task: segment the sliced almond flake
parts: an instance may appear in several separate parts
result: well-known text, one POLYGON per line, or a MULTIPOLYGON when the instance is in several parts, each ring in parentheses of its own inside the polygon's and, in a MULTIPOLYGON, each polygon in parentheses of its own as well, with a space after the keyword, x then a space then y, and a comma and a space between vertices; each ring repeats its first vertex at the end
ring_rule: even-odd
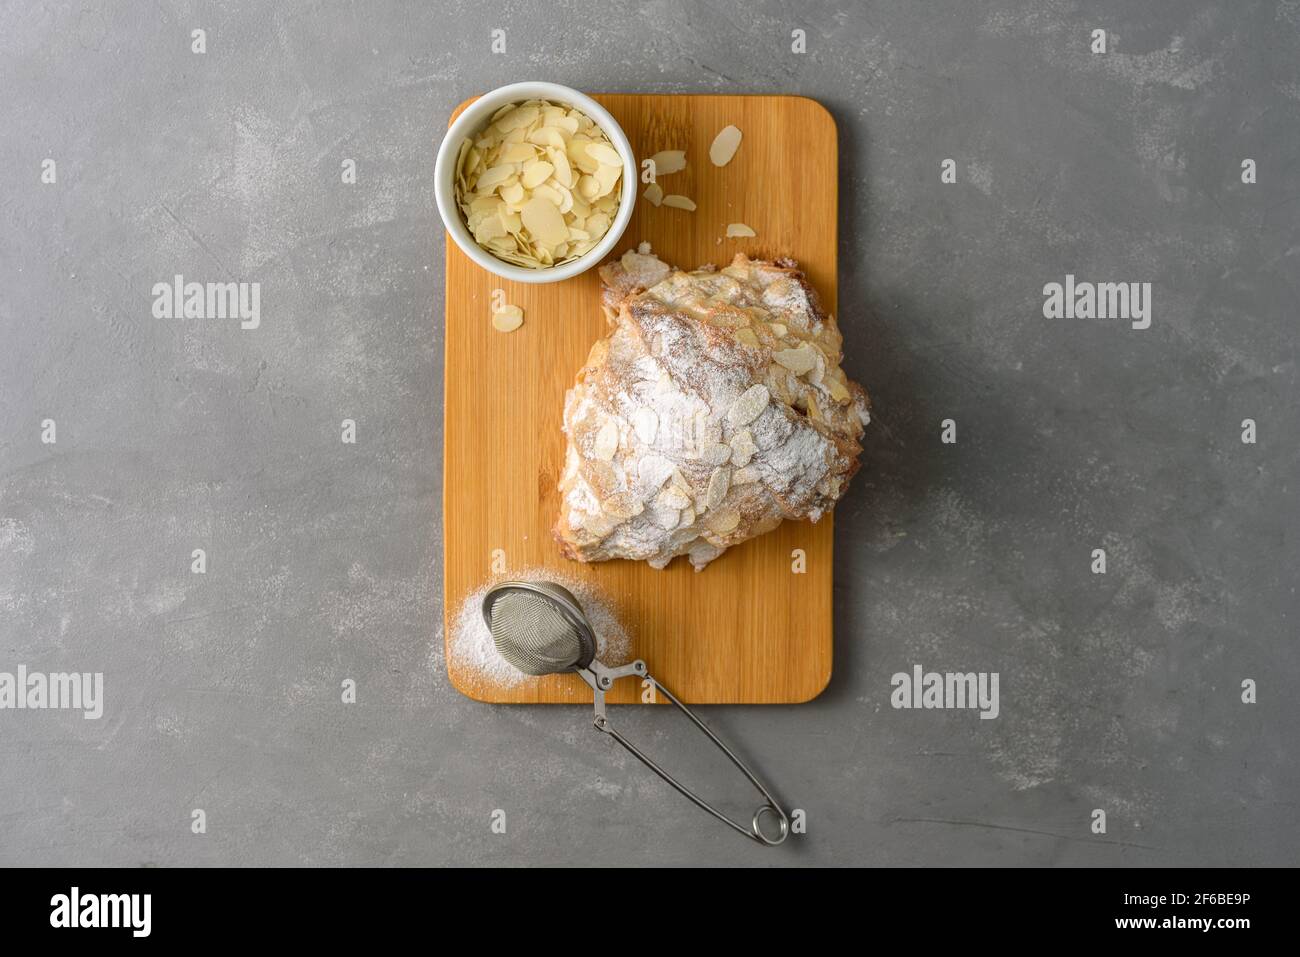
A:
POLYGON ((516 205, 521 205, 525 198, 525 190, 523 186, 518 183, 503 186, 500 191, 500 196, 507 204, 516 205))
POLYGON ((665 150, 656 153, 651 158, 654 165, 656 177, 673 174, 682 170, 686 167, 685 152, 681 150, 665 150))
POLYGON ((676 486, 669 486, 660 493, 656 500, 656 504, 666 507, 681 509, 691 506, 691 499, 686 493, 676 486))
POLYGON ((643 197, 656 207, 660 205, 664 196, 662 188, 656 183, 650 183, 643 193, 643 197))
POLYGON ((732 464, 740 468, 747 466, 758 449, 749 430, 745 429, 735 434, 729 442, 732 453, 731 460, 732 464))
POLYGON ((540 184, 533 191, 533 198, 543 198, 554 205, 563 212, 562 207, 564 197, 557 188, 544 184, 540 184))
POLYGON ((714 443, 704 447, 701 451, 701 459, 710 465, 719 466, 728 463, 732 458, 733 450, 729 445, 721 443, 714 443))
POLYGON ((536 107, 524 105, 503 115, 494 123, 495 127, 504 133, 528 126, 538 118, 539 112, 536 107))
POLYGON ((665 530, 671 531, 679 526, 681 519, 681 510, 673 507, 663 507, 656 505, 651 510, 652 519, 656 525, 665 530))
POLYGON ((635 517, 644 511, 644 506, 642 502, 629 492, 618 492, 606 499, 601 504, 602 510, 608 515, 625 520, 635 517))
POLYGON ((674 466, 671 460, 663 456, 652 453, 642 457, 638 463, 637 469, 638 479, 641 485, 648 490, 659 490, 671 476, 674 466))
POLYGON ((579 128, 579 123, 577 119, 571 116, 565 115, 548 116, 545 121, 545 125, 559 128, 563 130, 571 136, 577 133, 579 128))
POLYGON ((458 151, 455 170, 458 177, 463 176, 466 160, 472 148, 472 142, 468 139, 463 140, 458 151))
POLYGON ((573 137, 567 145, 567 149, 571 162, 584 172, 590 174, 594 173, 600 164, 596 159, 588 154, 587 147, 592 142, 587 136, 579 135, 573 137))
POLYGON ((751 237, 755 237, 756 233, 752 228, 743 223, 732 223, 727 225, 726 230, 726 235, 728 238, 751 237))
POLYGON ((673 194, 663 196, 662 205, 692 211, 696 210, 696 204, 690 199, 684 196, 673 194))
POLYGON ((613 419, 607 419, 600 428, 596 436, 593 447, 593 454, 599 459, 607 461, 611 459, 617 450, 619 443, 619 432, 617 424, 613 419))
POLYGON ((514 305, 506 305, 500 310, 492 314, 492 325, 497 331, 505 333, 512 332, 521 326, 524 318, 522 309, 514 305))
POLYGON ((745 391, 728 410, 727 417, 733 428, 739 429, 749 424, 759 417, 768 404, 770 397, 768 389, 763 384, 756 384, 745 391))
POLYGON ((623 171, 621 167, 601 165, 595 175, 596 180, 599 185, 598 197, 605 197, 611 192, 621 177, 623 171))
POLYGON ((757 468, 753 465, 746 467, 737 469, 732 475, 732 486, 739 486, 749 484, 758 481, 760 476, 757 468))
POLYGON ((554 168, 554 177, 559 184, 571 189, 575 185, 575 180, 567 155, 562 148, 548 151, 548 156, 554 168))
POLYGON ((776 350, 772 354, 774 360, 795 375, 803 375, 815 367, 817 359, 817 351, 806 342, 793 349, 776 350))
POLYGON ((734 530, 740 524, 741 516, 737 509, 728 507, 728 508, 710 512, 706 522, 711 531, 717 534, 726 534, 734 530))
POLYGON ((734 156, 740 144, 742 137, 741 131, 733 125, 728 125, 719 132, 710 147, 709 153, 712 163, 716 166, 721 167, 727 165, 734 156))
POLYGON ((528 133, 527 142, 534 145, 559 149, 565 149, 567 142, 564 132, 557 127, 545 126, 528 133))
POLYGON ((756 348, 760 345, 757 337, 753 330, 748 328, 741 328, 736 331, 735 336, 736 340, 741 343, 750 347, 756 348))
POLYGON ((501 183, 505 182, 515 175, 515 170, 513 164, 502 164, 490 168, 483 173, 474 184, 476 191, 482 192, 490 189, 501 183))
POLYGON ((504 147, 498 157, 498 161, 506 163, 524 163, 535 159, 537 155, 537 147, 529 143, 517 143, 504 147))
POLYGON ((783 339, 788 333, 787 327, 781 323, 769 323, 769 329, 772 335, 779 339, 783 339))
POLYGON ((567 240, 567 228, 557 206, 545 198, 535 197, 525 204, 521 212, 522 220, 525 227, 532 235, 547 246, 553 246, 567 240))
POLYGON ((481 245, 494 239, 504 237, 509 234, 499 215, 490 215, 483 218, 474 233, 475 241, 481 245))
POLYGON ((847 402, 850 398, 850 394, 844 383, 837 378, 833 378, 829 380, 829 390, 832 397, 836 402, 841 403, 847 402))
POLYGON ((605 143, 593 142, 587 146, 587 153, 600 164, 604 166, 612 166, 621 170, 623 166, 622 156, 611 146, 605 143))
POLYGON ((554 167, 550 162, 535 159, 525 164, 520 180, 520 185, 526 189, 534 189, 549 179, 554 171, 554 167))
POLYGON ((706 497, 709 508, 717 508, 724 500, 730 487, 731 469, 725 466, 714 469, 710 477, 706 497))

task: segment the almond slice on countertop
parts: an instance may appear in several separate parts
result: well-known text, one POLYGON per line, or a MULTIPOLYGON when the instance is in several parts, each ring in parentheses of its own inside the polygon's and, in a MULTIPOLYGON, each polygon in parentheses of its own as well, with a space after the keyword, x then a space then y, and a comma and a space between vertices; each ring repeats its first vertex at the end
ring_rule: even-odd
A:
POLYGON ((673 194, 662 197, 662 205, 690 211, 696 210, 696 205, 691 199, 680 195, 673 194))
POLYGON ((522 309, 514 305, 506 305, 499 311, 494 312, 492 316, 492 324, 497 331, 505 333, 512 332, 521 326, 524 318, 522 309))
POLYGON ((680 171, 686 167, 685 152, 681 150, 664 150, 656 153, 650 158, 654 164, 655 176, 669 175, 680 171))
POLYGON ((664 197, 663 189, 656 183, 650 183, 643 193, 643 197, 656 207, 660 205, 664 197))
POLYGON ((719 132, 710 147, 709 153, 712 163, 720 168, 730 162, 739 147, 742 137, 741 131, 733 125, 728 125, 719 132))
POLYGON ((756 233, 752 228, 743 223, 732 223, 727 225, 726 230, 726 235, 729 238, 746 237, 755 237, 756 233))

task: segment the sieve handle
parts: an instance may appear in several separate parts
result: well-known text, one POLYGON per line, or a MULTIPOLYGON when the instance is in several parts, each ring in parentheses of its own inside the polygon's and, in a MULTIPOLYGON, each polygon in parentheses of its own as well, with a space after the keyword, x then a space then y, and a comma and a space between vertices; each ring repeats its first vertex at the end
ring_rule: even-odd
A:
POLYGON ((610 736, 673 788, 701 809, 744 836, 764 846, 779 846, 789 835, 789 818, 776 800, 749 768, 708 726, 656 679, 649 674, 644 661, 638 660, 630 665, 610 670, 596 662, 579 672, 595 692, 595 727, 610 736), (605 710, 604 692, 619 678, 633 675, 651 681, 681 712, 719 748, 761 794, 766 801, 754 812, 749 829, 724 814, 677 780, 656 762, 640 750, 611 725, 605 710), (761 821, 769 813, 777 818, 780 836, 773 838, 764 833, 761 821))

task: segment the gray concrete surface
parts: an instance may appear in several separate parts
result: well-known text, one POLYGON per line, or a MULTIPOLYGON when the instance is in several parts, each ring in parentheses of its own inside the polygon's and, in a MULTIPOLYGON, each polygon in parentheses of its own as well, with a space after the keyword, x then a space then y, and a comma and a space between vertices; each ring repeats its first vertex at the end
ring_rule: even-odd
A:
MULTIPOLYGON (((0 29, 0 670, 104 671, 105 713, 97 722, 66 711, 0 710, 0 864, 972 864, 1033 865, 1294 864, 1300 862, 1296 610, 1297 266, 1300 183, 1300 3, 784 3, 84 3, 4 4, 0 29), (841 303, 851 371, 876 397, 865 466, 838 515, 835 679, 820 700, 802 707, 710 709, 710 716, 807 816, 807 832, 780 851, 761 851, 711 823, 593 733, 580 709, 487 707, 450 688, 440 658, 442 239, 430 185, 434 144, 452 106, 474 91, 532 77, 598 90, 799 92, 823 101, 840 122, 841 303), (890 676, 913 667, 1000 673, 1001 715, 892 709, 890 676), (180 273, 191 279, 261 282, 261 325, 153 318, 151 287, 180 273), (1095 281, 1153 283, 1153 323, 1044 318, 1042 287, 1069 274, 1095 281), (1090 53, 1091 30, 1108 30, 1108 53, 1090 53), (341 419, 358 422, 357 444, 340 443, 341 419), (491 29, 506 30, 507 53, 489 53, 491 29), (789 53, 793 28, 807 30, 807 53, 789 53), (1107 574, 1090 572, 1092 549, 1107 549, 1107 574), (207 574, 190 572, 192 549, 207 550, 207 574), (944 418, 957 421, 957 444, 940 443, 944 418), (1241 183, 1242 159, 1256 160, 1258 182, 1241 183), (1242 680, 1257 681, 1258 703, 1242 703, 1242 680), (356 705, 339 701, 346 678, 358 684, 356 705), (955 160, 956 183, 939 182, 943 159, 955 160), (191 833, 192 810, 206 812, 207 833, 191 833), (1107 812, 1106 834, 1090 830, 1093 809, 1107 812), (1245 418, 1256 420, 1258 442, 1240 441, 1245 418), (504 836, 488 826, 496 808, 508 814, 504 836), (56 421, 56 443, 41 443, 42 420, 56 421), (206 30, 207 53, 190 52, 196 28, 206 30), (56 183, 41 183, 44 159, 56 160, 56 183), (350 157, 359 181, 339 181, 350 157)), ((665 754, 691 740, 663 714, 627 713, 627 727, 665 754)), ((749 806, 734 780, 713 774, 708 792, 749 806)), ((709 755, 676 752, 689 773, 710 774, 709 755)))

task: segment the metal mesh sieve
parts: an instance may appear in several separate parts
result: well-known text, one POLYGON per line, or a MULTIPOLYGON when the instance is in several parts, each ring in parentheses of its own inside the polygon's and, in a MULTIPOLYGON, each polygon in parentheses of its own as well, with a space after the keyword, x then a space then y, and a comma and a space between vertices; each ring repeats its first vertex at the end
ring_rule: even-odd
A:
POLYGON ((644 661, 639 659, 627 665, 608 667, 595 660, 596 638, 579 602, 568 590, 550 581, 498 583, 485 594, 481 610, 499 654, 522 673, 537 676, 574 671, 593 689, 596 728, 611 737, 695 805, 744 836, 767 847, 783 843, 789 832, 789 818, 776 800, 739 757, 686 706, 650 674, 644 661), (605 694, 617 679, 634 677, 664 696, 715 744, 761 794, 766 802, 755 811, 749 828, 744 827, 697 795, 647 756, 612 726, 606 713, 605 694), (762 822, 769 815, 778 819, 779 834, 774 838, 763 831, 762 822))
POLYGON ((588 666, 595 657, 596 639, 577 599, 563 587, 549 582, 508 582, 491 589, 484 598, 483 613, 498 651, 507 662, 526 674, 538 676, 568 671, 588 666))

